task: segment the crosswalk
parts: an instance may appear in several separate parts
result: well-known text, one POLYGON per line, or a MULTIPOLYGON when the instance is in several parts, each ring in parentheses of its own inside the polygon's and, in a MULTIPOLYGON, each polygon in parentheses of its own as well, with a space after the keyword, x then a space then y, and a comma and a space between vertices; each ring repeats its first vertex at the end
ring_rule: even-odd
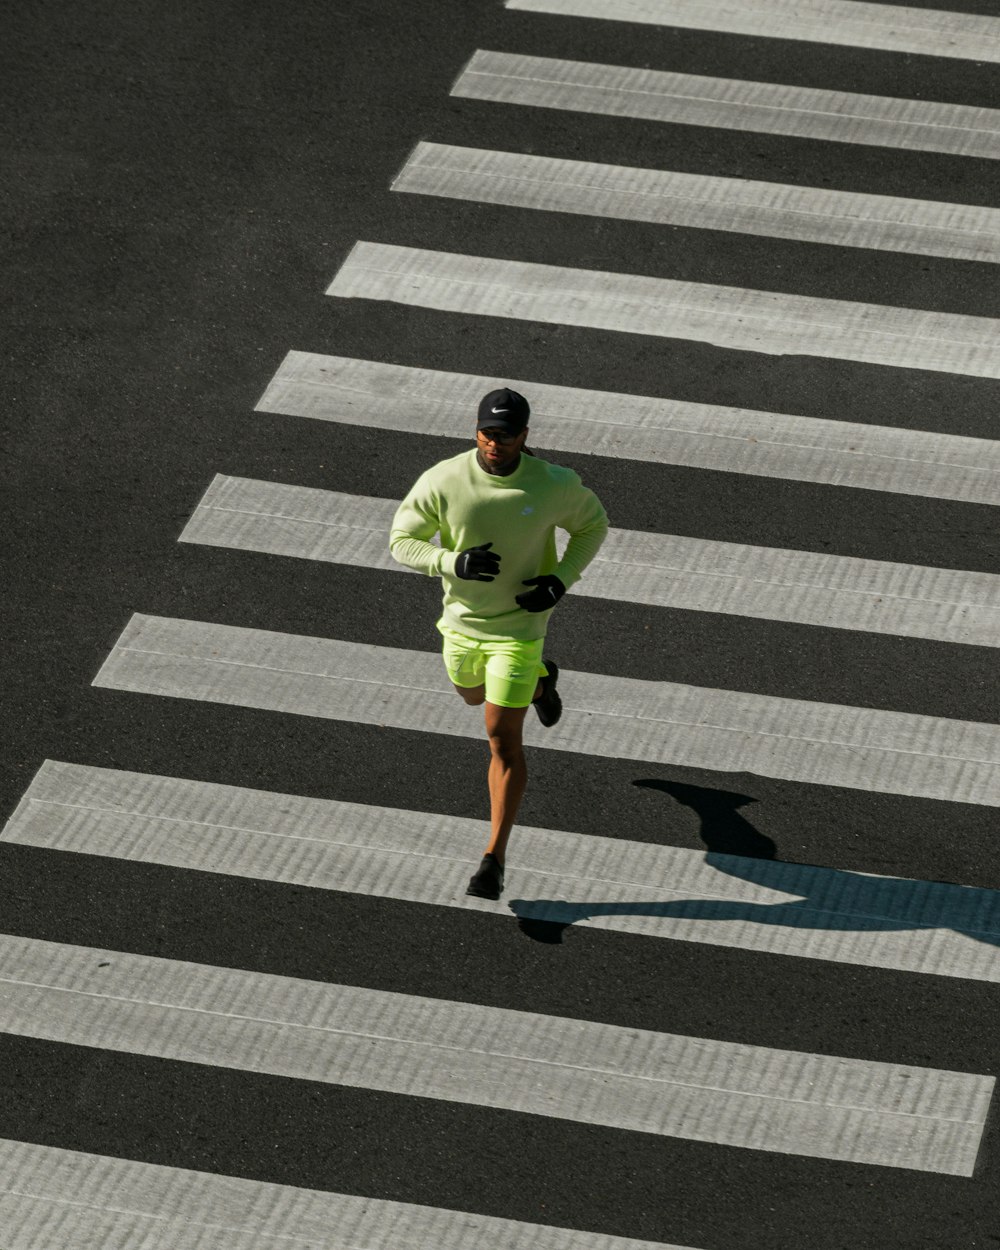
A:
POLYGON ((993 1078, 766 1049, 364 988, 324 983, 76 946, 8 938, 0 942, 0 970, 5 998, 5 1028, 9 1033, 250 1072, 535 1114, 572 1121, 753 1149, 968 1176, 973 1169, 993 1089, 993 1078), (484 1085, 482 1070, 502 1068, 507 1079, 484 1085))
POLYGON ((806 355, 991 378, 1000 377, 996 348, 1000 322, 992 318, 902 308, 558 266, 359 241, 326 292, 334 297, 384 300, 466 314, 517 319, 703 342, 731 349, 779 355, 806 355))
MULTIPOLYGON (((522 895, 509 903, 517 916, 554 924, 574 924, 774 954, 1000 983, 1000 892, 938 882, 909 881, 777 861, 521 826, 517 879, 522 895)), ((67 852, 216 873, 497 914, 493 904, 464 895, 462 886, 477 860, 466 820, 450 815, 335 801, 49 761, 41 768, 6 829, 8 842, 67 852)))
MULTIPOLYGON (((914 429, 854 423, 843 413, 831 413, 829 419, 554 385, 519 378, 508 381, 531 394, 538 434, 531 437, 539 449, 899 493, 929 498, 992 504, 1000 497, 1000 446, 993 440, 914 429)), ((463 437, 467 431, 467 413, 486 387, 499 379, 290 351, 257 404, 258 411, 407 432, 416 424, 429 435, 463 437)))
POLYGON ((783 39, 792 39, 935 56, 959 57, 979 61, 1000 61, 1000 20, 994 17, 851 0, 745 0, 737 5, 728 0, 507 0, 507 7, 514 10, 717 31, 783 39))
POLYGON ((1000 155, 997 134, 1000 110, 886 96, 849 93, 748 80, 736 80, 482 50, 473 56, 454 86, 453 94, 462 98, 692 126, 700 126, 996 160, 1000 155))
MULTIPOLYGON (((598 598, 985 646, 1000 646, 1000 576, 899 564, 803 551, 774 549, 664 534, 612 529, 575 593, 598 598)), ((180 541, 413 574, 411 570, 394 562, 384 544, 398 501, 217 475, 180 536, 180 541)))
MULTIPOLYGON (((754 774, 807 783, 1000 807, 1000 726, 944 718, 589 673, 569 673, 564 706, 576 715, 546 732, 529 721, 524 741, 556 750, 595 756, 754 774)), ((178 619, 134 614, 94 681, 97 686, 165 697, 207 701, 299 715, 467 737, 480 737, 479 717, 455 715, 454 694, 439 683, 439 657, 427 652, 178 619)))
POLYGON ((995 263, 1000 260, 1000 213, 997 209, 831 190, 600 164, 420 142, 392 185, 396 191, 551 211, 722 230, 780 238, 995 263))
MULTIPOLYGON (((479 711, 459 705, 430 649, 388 644, 374 614, 370 641, 344 636, 334 604, 324 635, 136 607, 93 679, 94 693, 154 717, 175 706, 254 717, 264 737, 278 725, 321 725, 326 745, 362 726, 379 733, 387 759, 420 746, 440 761, 441 811, 419 804, 385 766, 366 792, 368 760, 352 758, 354 797, 263 788, 255 782, 116 767, 114 761, 45 759, 0 836, 6 846, 107 872, 127 867, 252 888, 294 907, 305 891, 324 912, 353 907, 375 929, 398 906, 413 934, 437 925, 498 950, 514 926, 554 944, 571 927, 664 967, 673 959, 739 958, 766 980, 795 965, 820 988, 855 973, 870 986, 992 987, 1000 982, 1000 888, 816 862, 806 827, 794 861, 732 812, 750 798, 729 792, 734 775, 807 791, 932 805, 943 827, 958 803, 991 820, 1000 803, 1000 723, 895 708, 886 698, 791 698, 752 678, 724 687, 638 677, 618 663, 610 614, 624 608, 807 630, 820 647, 836 630, 860 667, 848 692, 862 687, 867 648, 880 637, 993 660, 1000 641, 1000 573, 674 532, 657 501, 618 524, 573 595, 609 638, 599 667, 563 666, 564 719, 551 731, 527 723, 528 748, 558 789, 566 769, 619 764, 697 814, 715 799, 732 808, 721 826, 702 814, 701 847, 644 839, 611 815, 604 834, 566 824, 519 825, 502 903, 466 897, 463 884, 481 852, 482 822, 447 797, 453 761, 483 743, 479 711)), ((236 1122, 254 1101, 300 1108, 291 1134, 305 1156, 326 1152, 300 1111, 311 1099, 350 1142, 352 1123, 382 1119, 399 1161, 428 1153, 433 1116, 442 1140, 482 1123, 504 1165, 558 1143, 557 1169, 587 1153, 619 1188, 641 1150, 712 1175, 735 1159, 759 1161, 758 1190, 784 1167, 879 1187, 887 1176, 968 1185, 980 1178, 995 1126, 995 1066, 956 1053, 940 1059, 841 1028, 842 1047, 803 1042, 792 1001, 780 1041, 733 1035, 725 1001, 701 1036, 672 1027, 669 1005, 637 1024, 566 964, 567 999, 496 989, 488 967, 470 980, 410 981, 321 960, 308 966, 249 941, 223 962, 217 947, 111 949, 69 923, 59 940, 0 933, 0 1034, 10 1046, 66 1047, 115 1073, 128 1060, 144 1075, 188 1072, 238 1092, 221 1115, 236 1122)), ((456 62, 451 98, 511 112, 508 149, 417 139, 385 198, 453 201, 530 215, 544 236, 566 215, 674 230, 710 229, 759 241, 831 245, 840 256, 894 252, 903 266, 930 257, 988 268, 1000 261, 998 207, 751 180, 725 168, 706 174, 548 154, 529 142, 536 112, 728 130, 992 161, 1000 154, 1000 109, 755 81, 718 78, 601 62, 609 24, 718 31, 736 40, 774 39, 955 60, 1000 61, 1000 19, 851 0, 752 0, 740 5, 684 0, 507 0, 505 9, 563 20, 589 32, 594 62, 480 49, 456 62)), ((637 465, 755 479, 769 492, 793 482, 822 502, 829 488, 944 507, 994 507, 1000 500, 1000 444, 942 418, 938 430, 855 420, 850 410, 804 415, 685 398, 571 386, 509 362, 510 375, 469 372, 290 348, 255 408, 296 435, 303 421, 325 422, 333 445, 347 429, 414 435, 423 469, 468 435, 477 398, 498 383, 524 390, 532 404, 532 448, 582 458, 596 487, 637 465)), ((233 1150, 147 1159, 97 1134, 62 1143, 40 1124, 35 1137, 0 1139, 0 1246, 5 1250, 225 1250, 540 1247, 544 1250, 715 1250, 735 1244, 706 1219, 697 1243, 666 1202, 647 1211, 656 1238, 537 1207, 529 1220, 497 1213, 481 1177, 373 1192, 340 1155, 296 1185, 236 1164, 233 1150)), ((455 236, 450 250, 357 239, 318 301, 337 309, 396 306, 404 317, 431 312, 459 328, 484 318, 582 331, 598 356, 622 341, 709 344, 739 360, 794 356, 981 385, 1000 377, 998 319, 957 311, 768 290, 652 275, 639 252, 615 269, 541 262, 455 236)), ((241 556, 368 576, 398 617, 419 619, 427 585, 389 559, 386 536, 400 484, 367 493, 229 474, 212 465, 177 538, 235 570, 241 556)), ((630 968, 610 958, 604 974, 628 989, 630 968)))
POLYGON ((542 1250, 685 1250, 689 1248, 574 1231, 571 1235, 553 1226, 275 1184, 8 1141, 0 1143, 0 1159, 8 1188, 0 1197, 0 1216, 9 1235, 20 1238, 25 1231, 35 1240, 8 1241, 10 1246, 167 1247, 178 1250, 288 1250, 289 1246, 329 1247, 334 1250, 395 1244, 425 1250, 480 1244, 510 1250, 529 1244, 542 1250))

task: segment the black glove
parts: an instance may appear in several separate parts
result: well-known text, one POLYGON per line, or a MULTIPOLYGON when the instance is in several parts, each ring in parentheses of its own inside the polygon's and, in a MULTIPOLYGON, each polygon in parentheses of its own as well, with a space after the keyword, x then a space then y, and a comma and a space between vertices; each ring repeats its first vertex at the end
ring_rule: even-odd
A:
POLYGON ((535 587, 533 590, 524 592, 515 597, 519 606, 530 612, 541 612, 552 608, 566 592, 566 587, 556 575, 548 574, 525 580, 522 584, 535 587))
POLYGON ((455 566, 455 575, 461 579, 491 582, 499 571, 501 557, 488 549, 492 546, 492 542, 466 549, 458 555, 455 566))

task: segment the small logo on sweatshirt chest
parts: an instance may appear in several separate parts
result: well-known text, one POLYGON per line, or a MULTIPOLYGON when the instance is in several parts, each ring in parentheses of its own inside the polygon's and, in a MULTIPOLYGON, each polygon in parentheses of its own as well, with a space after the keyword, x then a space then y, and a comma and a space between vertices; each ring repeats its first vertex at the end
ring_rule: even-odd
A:
POLYGON ((531 515, 534 511, 534 507, 530 505, 523 507, 520 515, 531 515))

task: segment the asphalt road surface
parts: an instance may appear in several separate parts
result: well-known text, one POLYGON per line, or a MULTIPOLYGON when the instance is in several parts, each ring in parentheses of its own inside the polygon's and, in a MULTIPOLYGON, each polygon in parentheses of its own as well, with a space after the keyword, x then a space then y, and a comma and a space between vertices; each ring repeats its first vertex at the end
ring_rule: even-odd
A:
POLYGON ((59 5, 9 5, 0 42, 4 386, 0 962, 0 1246, 5 1250, 505 1246, 709 1250, 952 1250, 1000 1245, 1000 1123, 995 1112, 1000 971, 998 445, 1000 6, 965 0, 920 50, 919 0, 892 22, 851 23, 901 6, 818 3, 811 37, 765 3, 757 31, 727 29, 721 5, 619 4, 615 21, 494 1, 59 5), (550 736, 531 726, 528 789, 500 903, 467 901, 463 886, 484 845, 486 749, 477 714, 452 696, 436 657, 438 585, 400 572, 385 555, 384 518, 424 468, 469 446, 475 395, 510 379, 532 400, 534 450, 576 470, 605 503, 614 531, 604 553, 553 616, 545 653, 560 662, 566 714, 550 736))

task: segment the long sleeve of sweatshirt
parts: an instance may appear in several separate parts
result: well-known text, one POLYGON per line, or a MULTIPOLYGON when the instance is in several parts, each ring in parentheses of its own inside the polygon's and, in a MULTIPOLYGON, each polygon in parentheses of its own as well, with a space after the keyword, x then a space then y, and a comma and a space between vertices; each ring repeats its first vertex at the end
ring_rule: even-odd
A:
POLYGON ((412 569, 430 576, 453 574, 458 552, 443 548, 428 541, 440 532, 442 524, 437 493, 434 482, 434 470, 421 476, 399 506, 393 520, 390 535, 390 550, 394 559, 412 569))
POLYGON ((562 558, 553 571, 568 588, 579 580, 588 564, 593 560, 607 535, 609 524, 605 511, 594 493, 582 484, 574 473, 572 479, 567 483, 565 512, 558 526, 569 533, 570 537, 562 558))
POLYGON ((514 602, 526 579, 553 572, 568 587, 576 582, 601 545, 609 526, 602 504, 573 471, 526 454, 513 474, 503 477, 486 473, 477 463, 474 450, 437 464, 420 477, 398 508, 391 527, 390 550, 395 560, 429 576, 441 576, 444 593, 442 623, 471 637, 526 639, 544 636, 549 613, 528 613, 514 602), (459 580, 454 571, 458 552, 488 542, 501 558, 500 573, 493 582, 459 580), (554 534, 558 527, 571 535, 562 560, 558 556, 554 534), (440 547, 430 541, 439 534, 440 547))

